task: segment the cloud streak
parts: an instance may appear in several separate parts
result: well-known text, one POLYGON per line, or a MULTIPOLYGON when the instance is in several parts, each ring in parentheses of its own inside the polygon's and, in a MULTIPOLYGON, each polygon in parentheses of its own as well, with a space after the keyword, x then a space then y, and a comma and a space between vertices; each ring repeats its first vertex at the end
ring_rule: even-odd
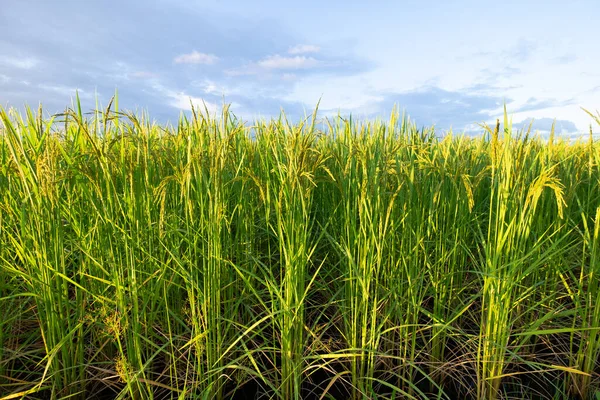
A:
POLYGON ((537 119, 531 118, 527 118, 522 121, 517 123, 512 123, 513 130, 527 130, 531 126, 532 132, 548 133, 552 130, 552 125, 555 124, 555 133, 562 135, 572 134, 577 132, 577 127, 572 121, 564 120, 555 120, 551 118, 543 118, 537 119))
POLYGON ((260 67, 268 69, 274 69, 291 70, 313 68, 320 65, 321 62, 312 57, 300 56, 289 57, 277 55, 272 55, 274 56, 269 56, 264 59, 259 61, 257 64, 260 67))
POLYGON ((508 51, 504 52, 504 57, 520 62, 524 62, 530 59, 535 52, 538 48, 537 43, 532 40, 528 39, 520 39, 517 44, 511 47, 508 51))
POLYGON ((128 73, 128 77, 136 79, 150 79, 157 78, 157 74, 147 71, 136 71, 129 74, 128 73))
POLYGON ((11 67, 19 69, 23 69, 27 70, 35 68, 39 64, 39 60, 33 57, 16 58, 14 57, 4 57, 0 62, 0 64, 11 67))
POLYGON ((203 53, 194 50, 190 53, 180 55, 174 58, 174 64, 202 64, 211 65, 216 63, 220 59, 216 55, 203 53))
POLYGON ((191 111, 192 104, 196 108, 200 108, 200 110, 208 109, 209 113, 216 113, 219 109, 218 105, 207 100, 203 98, 199 97, 192 96, 183 92, 178 93, 173 93, 169 95, 170 99, 169 104, 173 107, 182 110, 191 111))
POLYGON ((565 106, 573 103, 571 99, 564 101, 558 101, 554 99, 540 99, 533 97, 528 99, 525 103, 511 110, 516 113, 520 112, 540 110, 560 106, 565 106))
POLYGON ((265 57, 256 62, 249 63, 241 67, 232 68, 224 72, 230 76, 259 75, 270 74, 279 71, 283 72, 286 79, 291 76, 284 73, 289 73, 292 71, 305 71, 321 67, 327 67, 328 64, 313 57, 301 56, 284 56, 277 54, 265 57))
POLYGON ((297 45, 289 48, 288 51, 289 54, 296 55, 311 53, 317 53, 320 51, 320 47, 315 45, 314 45, 300 44, 302 45, 297 45))

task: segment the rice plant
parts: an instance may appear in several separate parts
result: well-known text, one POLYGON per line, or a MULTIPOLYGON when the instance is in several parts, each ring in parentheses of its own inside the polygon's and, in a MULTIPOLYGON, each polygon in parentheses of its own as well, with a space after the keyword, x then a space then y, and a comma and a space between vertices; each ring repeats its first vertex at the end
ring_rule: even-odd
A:
POLYGON ((106 107, 84 112, 78 100, 62 113, 51 116, 38 111, 0 111, 0 398, 128 398, 433 399, 568 398, 592 399, 600 393, 600 208, 600 145, 591 135, 570 142, 552 133, 545 141, 529 130, 514 131, 508 118, 474 138, 452 133, 440 137, 433 128, 420 128, 395 110, 388 121, 359 121, 341 116, 320 120, 317 111, 295 124, 285 116, 251 123, 238 119, 226 105, 217 116, 194 106, 173 125, 157 125, 148 115, 123 111, 115 97, 106 107))

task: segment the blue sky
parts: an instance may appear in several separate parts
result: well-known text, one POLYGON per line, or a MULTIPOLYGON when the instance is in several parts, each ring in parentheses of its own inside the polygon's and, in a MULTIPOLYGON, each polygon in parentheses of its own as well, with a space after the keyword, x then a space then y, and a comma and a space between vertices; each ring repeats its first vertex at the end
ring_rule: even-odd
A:
POLYGON ((434 125, 441 130, 480 132, 479 123, 491 123, 501 115, 504 102, 517 125, 535 117, 534 129, 548 130, 553 118, 564 135, 588 131, 592 119, 580 109, 600 110, 600 51, 598 46, 600 2, 596 0, 545 1, 527 0, 490 1, 460 0, 430 1, 215 1, 167 0, 93 1, 3 0, 0 9, 0 104, 6 106, 36 105, 41 101, 48 112, 56 112, 69 105, 77 89, 87 110, 94 107, 95 96, 104 105, 118 88, 120 107, 147 111, 158 120, 175 120, 181 111, 189 108, 189 101, 200 105, 203 100, 213 112, 224 102, 232 104, 232 112, 244 118, 277 116, 282 107, 293 118, 309 113, 321 98, 320 115, 350 114, 360 118, 388 117, 395 103, 421 126, 434 125))

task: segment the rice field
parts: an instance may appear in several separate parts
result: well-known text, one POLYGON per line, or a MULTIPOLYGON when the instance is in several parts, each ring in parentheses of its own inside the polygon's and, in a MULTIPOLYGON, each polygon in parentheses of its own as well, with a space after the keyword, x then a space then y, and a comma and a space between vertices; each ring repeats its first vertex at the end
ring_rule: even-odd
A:
POLYGON ((356 121, 340 117, 316 121, 316 113, 299 123, 290 123, 283 113, 278 119, 247 122, 237 119, 226 106, 218 117, 198 109, 172 126, 155 125, 148 116, 121 112, 114 101, 106 109, 84 114, 79 105, 49 119, 29 109, 23 114, 0 111, 0 398, 91 399, 600 399, 600 232, 600 143, 589 136, 569 142, 552 133, 547 141, 530 132, 513 130, 508 116, 502 125, 484 126, 479 137, 450 134, 438 138, 434 129, 421 129, 396 111, 386 121, 356 121))

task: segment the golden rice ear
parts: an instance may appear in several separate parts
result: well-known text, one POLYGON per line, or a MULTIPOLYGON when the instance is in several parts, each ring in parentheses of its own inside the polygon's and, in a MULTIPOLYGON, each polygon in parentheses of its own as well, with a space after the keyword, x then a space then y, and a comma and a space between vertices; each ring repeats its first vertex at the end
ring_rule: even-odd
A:
POLYGON ((599 125, 600 125, 600 111, 596 111, 596 114, 594 114, 588 110, 582 107, 580 108, 586 113, 599 125))
POLYGON ((556 123, 556 119, 554 119, 551 128, 548 142, 550 150, 552 148, 554 144, 555 130, 556 123))

